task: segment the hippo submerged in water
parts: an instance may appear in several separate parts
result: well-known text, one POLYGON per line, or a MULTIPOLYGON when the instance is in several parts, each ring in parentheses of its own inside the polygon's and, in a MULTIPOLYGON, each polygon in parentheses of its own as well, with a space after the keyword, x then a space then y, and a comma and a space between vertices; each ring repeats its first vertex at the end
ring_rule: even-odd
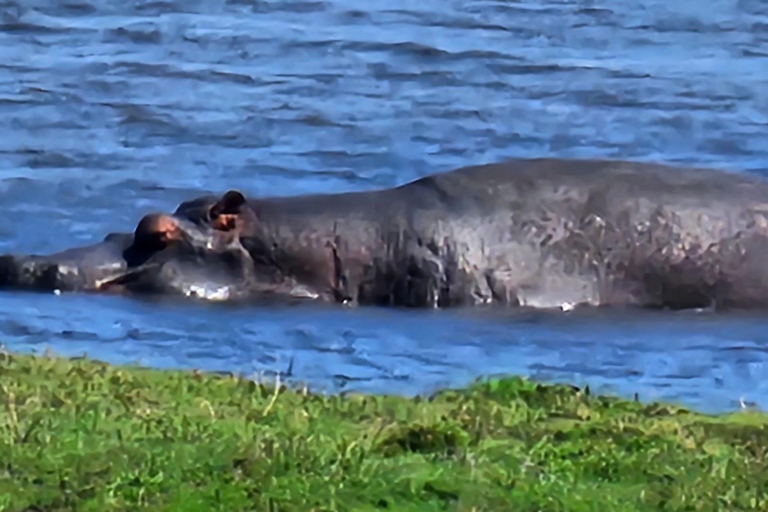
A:
POLYGON ((399 187, 374 191, 256 199, 232 190, 221 196, 205 196, 182 203, 173 214, 151 214, 142 219, 133 234, 112 234, 97 244, 47 256, 0 256, 0 287, 7 289, 86 291, 140 294, 177 294, 222 300, 292 297, 359 304, 436 307, 492 303, 543 308, 588 305, 688 308, 764 308, 768 304, 768 180, 749 175, 630 162, 540 159, 470 167, 425 177, 399 187))

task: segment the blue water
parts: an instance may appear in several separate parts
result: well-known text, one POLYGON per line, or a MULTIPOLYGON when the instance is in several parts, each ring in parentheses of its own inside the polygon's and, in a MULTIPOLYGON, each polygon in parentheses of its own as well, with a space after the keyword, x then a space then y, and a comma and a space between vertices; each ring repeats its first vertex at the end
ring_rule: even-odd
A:
MULTIPOLYGON (((100 239, 108 232, 130 230, 148 210, 172 210, 183 199, 236 186, 254 196, 359 190, 399 184, 423 175, 467 165, 527 156, 606 157, 712 166, 740 172, 768 172, 768 3, 760 0, 601 1, 388 1, 236 0, 224 1, 2 0, 0 12, 0 252, 49 252, 100 239)), ((550 381, 566 381, 645 400, 666 399, 713 412, 739 408, 741 399, 768 407, 768 321, 757 315, 668 314, 618 315, 554 315, 453 311, 342 310, 324 307, 242 308, 147 302, 110 297, 5 293, 0 294, 0 341, 10 350, 87 354, 113 362, 134 362, 157 367, 189 367, 270 376, 277 372, 318 389, 414 394, 464 384, 481 375, 515 373, 550 381)))

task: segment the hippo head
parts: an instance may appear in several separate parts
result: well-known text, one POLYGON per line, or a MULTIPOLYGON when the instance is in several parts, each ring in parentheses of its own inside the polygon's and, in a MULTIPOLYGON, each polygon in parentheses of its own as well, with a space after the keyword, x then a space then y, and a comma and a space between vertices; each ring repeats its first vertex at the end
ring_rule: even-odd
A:
POLYGON ((98 243, 45 256, 33 255, 0 255, 0 288, 59 292, 68 291, 85 291, 110 293, 180 295, 212 300, 240 300, 268 296, 295 297, 314 297, 313 292, 287 278, 269 265, 259 265, 241 243, 241 236, 251 228, 243 211, 244 197, 239 192, 231 191, 220 197, 208 196, 182 203, 174 214, 152 213, 142 218, 133 233, 112 233, 98 243))
POLYGON ((247 260, 253 277, 249 289, 252 296, 262 296, 266 293, 306 298, 319 298, 326 301, 339 301, 339 289, 330 277, 335 270, 331 245, 321 236, 303 238, 297 233, 314 232, 304 223, 313 216, 299 215, 299 220, 288 220, 292 208, 273 204, 269 213, 268 201, 247 201, 243 194, 236 190, 231 190, 219 197, 202 197, 182 203, 174 213, 175 217, 184 219, 206 233, 214 233, 216 237, 222 237, 247 260), (260 211, 258 217, 254 208, 260 211))

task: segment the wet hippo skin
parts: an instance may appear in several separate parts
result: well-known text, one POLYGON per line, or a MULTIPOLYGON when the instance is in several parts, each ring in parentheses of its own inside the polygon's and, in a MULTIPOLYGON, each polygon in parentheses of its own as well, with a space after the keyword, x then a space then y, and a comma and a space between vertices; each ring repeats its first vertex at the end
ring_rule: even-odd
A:
POLYGON ((113 235, 100 244, 45 257, 5 256, 0 261, 0 286, 6 288, 78 290, 195 295, 222 300, 287 296, 355 304, 425 307, 441 307, 492 304, 552 308, 592 305, 685 308, 763 308, 768 306, 768 271, 764 270, 768 246, 768 180, 744 173, 614 161, 536 159, 470 167, 429 176, 395 188, 374 191, 292 197, 254 198, 234 189, 220 196, 207 195, 182 203, 173 214, 156 214, 144 218, 133 234, 113 235), (220 290, 219 295, 189 291, 207 286, 220 290))

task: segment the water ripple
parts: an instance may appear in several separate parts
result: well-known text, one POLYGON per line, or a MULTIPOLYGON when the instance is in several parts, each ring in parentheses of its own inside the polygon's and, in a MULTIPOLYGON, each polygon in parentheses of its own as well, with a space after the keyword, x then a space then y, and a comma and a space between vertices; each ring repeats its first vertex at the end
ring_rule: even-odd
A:
MULTIPOLYGON (((594 0, 590 2, 476 0, 450 4, 444 2, 276 0, 179 1, 47 0, 28 2, 3 0, 0 9, 0 251, 47 252, 97 240, 110 231, 132 230, 138 217, 151 210, 173 210, 178 203, 197 194, 234 187, 259 195, 357 190, 394 185, 459 166, 527 156, 614 157, 716 166, 739 171, 766 172, 768 151, 768 6, 759 0, 668 3, 594 0)), ((145 303, 114 298, 1 294, 0 334, 9 349, 86 353, 108 360, 259 375, 282 375, 320 389, 413 394, 465 383, 480 375, 514 373, 579 383, 647 399, 664 398, 715 411, 737 407, 742 396, 765 407, 767 346, 763 318, 690 316, 614 319, 590 316, 561 318, 531 314, 431 313, 286 309, 226 309, 145 303)))

